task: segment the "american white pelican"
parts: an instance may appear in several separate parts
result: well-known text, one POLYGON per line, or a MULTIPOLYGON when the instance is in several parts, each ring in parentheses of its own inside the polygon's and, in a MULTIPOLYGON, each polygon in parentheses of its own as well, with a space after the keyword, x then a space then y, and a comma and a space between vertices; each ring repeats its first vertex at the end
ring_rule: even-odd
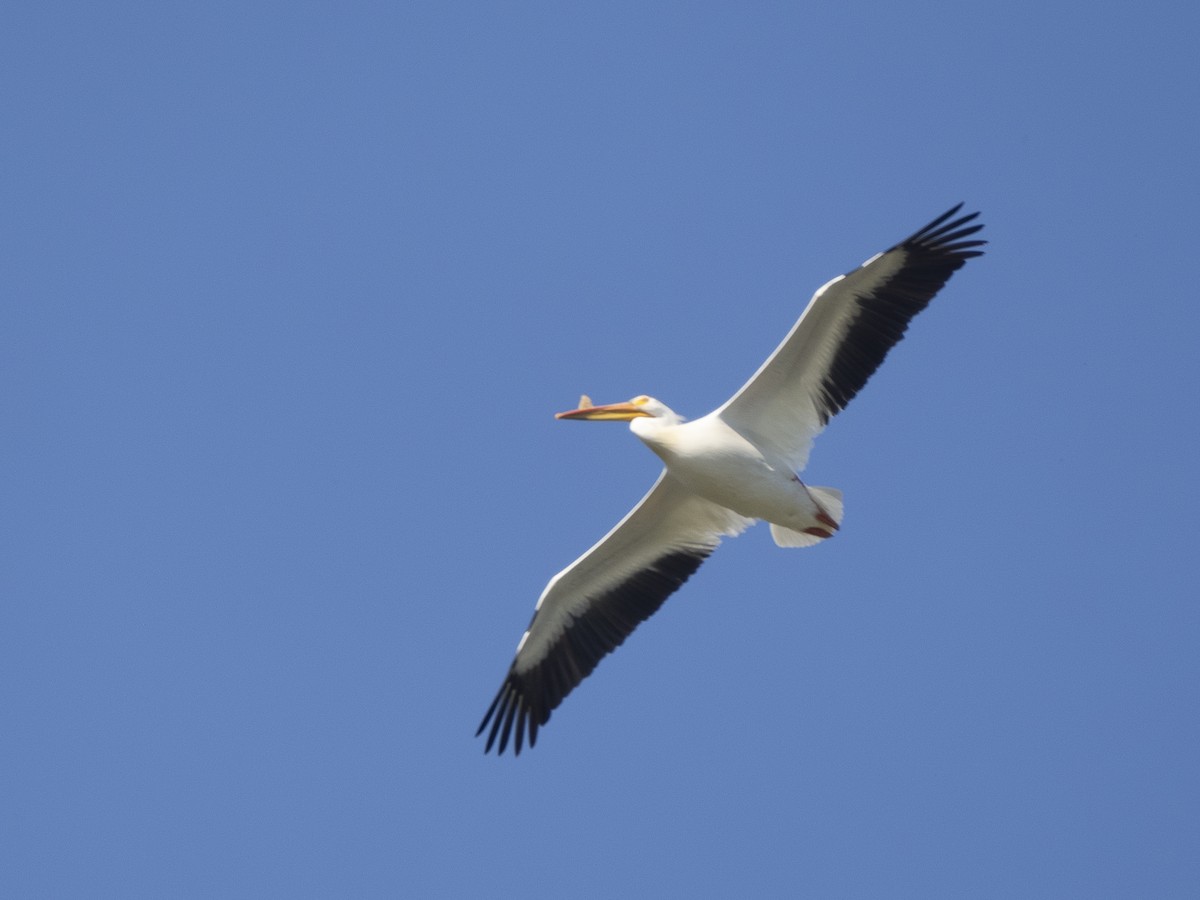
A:
POLYGON ((725 536, 735 536, 759 519, 767 521, 777 546, 806 547, 833 536, 843 517, 840 491, 805 485, 800 479, 814 437, 857 393, 903 335, 909 323, 968 259, 982 254, 983 240, 967 240, 984 226, 971 223, 979 213, 957 217, 961 203, 903 241, 820 288, 782 343, 744 386, 724 406, 690 423, 656 399, 642 395, 624 403, 596 406, 585 396, 575 410, 558 414, 557 418, 629 422, 631 431, 665 462, 665 469, 647 495, 602 540, 548 582, 499 691, 480 724, 477 736, 491 723, 485 753, 499 737, 498 753, 503 753, 515 730, 514 752, 519 755, 526 732, 531 747, 554 709, 593 669, 695 572, 725 536))

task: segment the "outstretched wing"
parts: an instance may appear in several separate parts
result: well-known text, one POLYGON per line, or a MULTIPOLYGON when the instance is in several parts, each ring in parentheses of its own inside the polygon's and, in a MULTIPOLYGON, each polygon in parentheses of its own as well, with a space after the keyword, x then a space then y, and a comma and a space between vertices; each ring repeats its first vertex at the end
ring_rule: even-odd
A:
POLYGON ((696 570, 726 536, 737 535, 754 521, 692 494, 665 471, 645 497, 610 533, 571 565, 552 578, 539 599, 530 625, 518 644, 516 656, 497 695, 480 724, 477 735, 491 725, 484 752, 488 752, 499 737, 498 753, 503 753, 515 728, 514 752, 519 754, 527 730, 530 747, 535 744, 538 730, 567 695, 642 622, 653 614, 696 570))
POLYGON ((971 223, 979 213, 957 217, 961 203, 903 241, 872 258, 852 272, 832 280, 819 289, 785 339, 749 381, 715 413, 761 448, 771 451, 798 471, 804 469, 813 438, 862 388, 906 330, 910 322, 969 258, 981 255, 982 240, 967 240, 984 226, 971 223))

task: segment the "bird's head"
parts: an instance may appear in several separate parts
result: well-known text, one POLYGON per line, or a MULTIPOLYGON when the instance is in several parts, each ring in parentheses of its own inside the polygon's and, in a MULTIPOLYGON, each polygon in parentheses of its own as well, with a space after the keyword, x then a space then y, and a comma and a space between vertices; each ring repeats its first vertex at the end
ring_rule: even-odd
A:
POLYGON ((555 414, 557 419, 571 419, 595 421, 626 421, 644 417, 659 419, 672 425, 682 420, 663 403, 649 396, 641 395, 625 402, 598 406, 593 404, 588 396, 583 395, 576 409, 555 414))

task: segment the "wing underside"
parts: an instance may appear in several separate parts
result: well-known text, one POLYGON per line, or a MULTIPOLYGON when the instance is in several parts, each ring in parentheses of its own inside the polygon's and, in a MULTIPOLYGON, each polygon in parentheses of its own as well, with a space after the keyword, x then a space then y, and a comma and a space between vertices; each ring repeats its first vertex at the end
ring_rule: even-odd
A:
POLYGON ((665 472, 644 499, 601 541, 548 584, 501 687, 477 731, 479 735, 490 725, 486 751, 498 740, 498 752, 503 753, 510 739, 514 737, 514 752, 519 753, 526 735, 532 747, 538 730, 567 695, 642 622, 649 618, 696 570, 718 545, 722 536, 737 535, 753 521, 692 495, 665 472))
POLYGON ((906 331, 910 322, 969 258, 981 255, 982 240, 969 239, 984 226, 972 223, 978 213, 957 217, 961 203, 901 242, 846 275, 834 279, 817 291, 789 334, 753 377, 717 412, 727 423, 762 447, 776 453, 798 471, 804 468, 813 438, 858 393, 906 331))

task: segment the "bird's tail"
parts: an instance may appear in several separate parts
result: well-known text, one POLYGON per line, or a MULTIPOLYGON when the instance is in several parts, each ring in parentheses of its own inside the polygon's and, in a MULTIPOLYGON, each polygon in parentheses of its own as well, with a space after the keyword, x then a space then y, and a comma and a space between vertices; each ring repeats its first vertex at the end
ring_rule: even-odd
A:
POLYGON ((821 509, 817 517, 818 521, 813 527, 800 531, 789 529, 773 523, 770 526, 772 536, 776 544, 781 547, 802 547, 811 546, 832 536, 841 524, 844 512, 844 508, 841 491, 835 488, 806 486, 809 493, 821 509))

